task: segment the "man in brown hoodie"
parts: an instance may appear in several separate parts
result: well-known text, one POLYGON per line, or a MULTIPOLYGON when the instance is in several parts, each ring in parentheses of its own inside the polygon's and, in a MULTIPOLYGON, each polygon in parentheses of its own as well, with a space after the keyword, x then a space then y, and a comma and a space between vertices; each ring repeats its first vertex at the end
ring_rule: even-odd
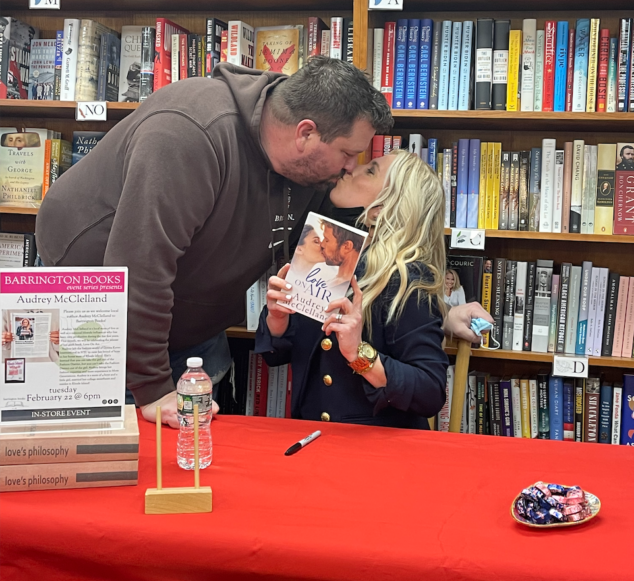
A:
POLYGON ((271 265, 279 251, 288 256, 288 248, 299 235, 307 212, 318 210, 327 198, 328 186, 357 165, 357 156, 366 149, 375 133, 389 133, 393 122, 387 102, 359 70, 339 60, 316 56, 291 77, 222 64, 217 66, 212 79, 191 78, 162 88, 110 131, 87 157, 60 177, 49 190, 38 214, 36 234, 40 256, 46 266, 127 266, 129 270, 127 385, 147 419, 153 419, 156 403, 160 403, 164 422, 177 428, 175 386, 187 356, 202 355, 208 373, 218 382, 231 364, 224 329, 243 320, 246 289, 271 265))

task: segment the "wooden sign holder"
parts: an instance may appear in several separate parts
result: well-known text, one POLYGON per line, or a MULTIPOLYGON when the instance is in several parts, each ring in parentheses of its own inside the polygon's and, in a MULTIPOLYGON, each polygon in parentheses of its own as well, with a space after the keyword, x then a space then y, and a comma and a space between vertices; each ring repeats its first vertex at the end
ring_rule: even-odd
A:
POLYGON ((194 487, 188 487, 162 488, 162 455, 161 432, 161 407, 156 408, 156 436, 157 458, 157 487, 145 490, 145 514, 175 514, 212 512, 212 489, 208 486, 200 488, 199 463, 199 440, 198 403, 194 407, 194 434, 195 448, 194 487))

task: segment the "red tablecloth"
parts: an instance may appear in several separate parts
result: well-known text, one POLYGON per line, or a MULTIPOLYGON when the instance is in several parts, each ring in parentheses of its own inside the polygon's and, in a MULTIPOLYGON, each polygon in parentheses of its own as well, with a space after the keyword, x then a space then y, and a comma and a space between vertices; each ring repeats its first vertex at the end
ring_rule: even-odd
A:
MULTIPOLYGON (((11 493, 0 495, 1 577, 3 581, 107 580, 298 579, 375 580, 483 580, 632 581, 634 577, 633 543, 634 493, 634 450, 627 447, 450 434, 273 419, 226 416, 213 422, 214 465, 201 473, 201 483, 213 488, 213 513, 195 515, 144 515, 144 491, 155 484, 154 425, 141 421, 140 485, 133 487, 11 493), (599 516, 583 526, 537 532, 514 523, 509 513, 510 502, 521 489, 539 479, 567 484, 578 484, 597 495, 603 503, 599 516), (283 456, 285 448, 316 429, 322 429, 323 436, 292 457, 283 456)), ((194 476, 175 466, 176 431, 163 428, 164 486, 192 486, 194 476)))

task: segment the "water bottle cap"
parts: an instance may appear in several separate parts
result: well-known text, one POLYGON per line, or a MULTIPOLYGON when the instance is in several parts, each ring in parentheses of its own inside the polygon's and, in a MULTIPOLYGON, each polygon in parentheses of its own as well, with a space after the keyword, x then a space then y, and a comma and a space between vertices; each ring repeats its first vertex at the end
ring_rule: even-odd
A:
POLYGON ((190 368, 195 368, 202 367, 203 363, 203 362, 202 358, 198 357, 191 357, 187 359, 187 367, 190 368))

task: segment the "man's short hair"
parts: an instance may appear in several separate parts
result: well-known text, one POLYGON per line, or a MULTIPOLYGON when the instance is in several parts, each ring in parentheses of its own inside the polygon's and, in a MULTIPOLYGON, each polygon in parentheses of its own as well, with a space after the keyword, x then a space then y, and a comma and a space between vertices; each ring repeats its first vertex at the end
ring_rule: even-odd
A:
POLYGON ((296 125, 304 119, 310 119, 315 123, 323 142, 328 143, 339 137, 349 137, 356 121, 366 119, 378 134, 388 134, 393 126, 393 119, 386 99, 371 83, 366 74, 352 65, 341 60, 322 56, 314 56, 308 60, 304 67, 274 88, 267 101, 275 118, 286 125, 296 125))
POLYGON ((331 229, 336 240, 339 248, 347 241, 351 241, 355 251, 360 252, 364 241, 363 237, 349 230, 327 220, 321 220, 321 224, 322 230, 327 227, 331 229))
POLYGON ((627 144, 621 148, 619 155, 622 159, 624 154, 625 150, 629 149, 633 149, 634 151, 634 146, 627 144))

